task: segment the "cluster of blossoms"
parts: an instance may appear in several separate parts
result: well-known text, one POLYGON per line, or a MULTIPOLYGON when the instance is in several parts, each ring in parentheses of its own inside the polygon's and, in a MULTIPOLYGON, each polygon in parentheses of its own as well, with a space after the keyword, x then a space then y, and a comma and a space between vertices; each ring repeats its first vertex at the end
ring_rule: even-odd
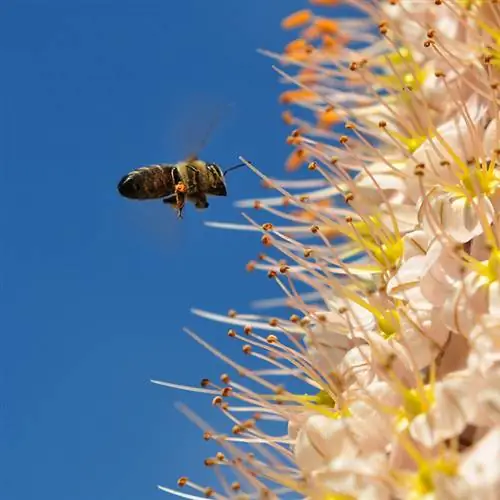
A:
MULTIPOLYGON (((205 437, 218 443, 222 451, 205 461, 218 474, 219 486, 203 487, 183 477, 177 494, 189 498, 304 498, 323 500, 374 499, 500 499, 500 171, 497 164, 500 153, 500 4, 493 0, 363 0, 353 1, 311 0, 315 10, 295 12, 283 21, 283 28, 300 30, 300 35, 280 54, 268 54, 278 61, 282 79, 296 88, 282 93, 285 121, 296 128, 287 140, 294 148, 286 166, 292 171, 307 165, 312 180, 272 180, 255 171, 279 196, 239 204, 256 208, 267 218, 263 225, 248 217, 247 229, 261 232, 267 253, 247 267, 266 271, 285 293, 285 300, 260 305, 293 307, 295 313, 287 319, 230 313, 226 317, 200 311, 201 315, 231 324, 230 338, 243 341, 243 352, 255 360, 243 367, 192 333, 195 339, 233 367, 236 376, 222 375, 220 383, 204 380, 199 391, 213 396, 213 404, 231 420, 232 430, 225 434, 213 431, 192 415, 205 431, 205 437)), ((229 228, 243 227, 220 223, 212 225, 229 228)))

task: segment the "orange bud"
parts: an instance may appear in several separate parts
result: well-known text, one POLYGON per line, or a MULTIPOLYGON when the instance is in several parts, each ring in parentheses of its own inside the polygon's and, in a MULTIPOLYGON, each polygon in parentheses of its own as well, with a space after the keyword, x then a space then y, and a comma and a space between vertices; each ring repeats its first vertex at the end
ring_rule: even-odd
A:
POLYGON ((282 118, 283 120, 286 125, 292 125, 293 123, 293 116, 291 112, 290 111, 286 111, 282 113, 282 118))
POLYGON ((332 107, 328 107, 318 115, 318 127, 322 129, 330 129, 334 124, 339 122, 339 119, 338 115, 332 107))
POLYGON ((323 6, 335 6, 338 4, 338 0, 310 0, 310 2, 312 5, 323 6))
POLYGON ((306 152, 302 149, 296 149, 291 153, 286 162, 285 167, 287 171, 295 171, 307 161, 307 156, 306 152))
POLYGON ((306 40, 313 40, 319 38, 321 34, 321 32, 316 25, 311 25, 304 30, 302 34, 306 40))
POLYGON ((282 28, 287 29, 293 29, 304 25, 310 21, 312 17, 311 11, 305 9, 296 12, 290 15, 283 20, 281 24, 282 28))
POLYGON ((286 45, 285 50, 286 53, 292 53, 297 51, 304 50, 308 45, 308 44, 305 39, 300 38, 295 40, 294 40, 286 45))
POLYGON ((311 101, 316 99, 316 94, 312 91, 304 89, 297 89, 283 92, 280 97, 280 101, 286 104, 299 102, 306 101, 311 101))
POLYGON ((325 34, 335 35, 338 31, 338 24, 334 20, 326 18, 320 18, 315 20, 315 25, 318 29, 320 31, 325 34))

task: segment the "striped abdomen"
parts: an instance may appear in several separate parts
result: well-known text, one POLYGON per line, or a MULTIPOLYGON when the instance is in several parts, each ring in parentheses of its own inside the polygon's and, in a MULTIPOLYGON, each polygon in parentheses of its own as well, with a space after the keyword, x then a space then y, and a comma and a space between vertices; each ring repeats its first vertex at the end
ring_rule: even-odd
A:
POLYGON ((122 178, 118 185, 118 190, 121 195, 128 198, 137 199, 150 199, 161 198, 173 194, 175 190, 175 184, 179 181, 177 172, 174 165, 164 164, 159 164, 138 168, 122 178))

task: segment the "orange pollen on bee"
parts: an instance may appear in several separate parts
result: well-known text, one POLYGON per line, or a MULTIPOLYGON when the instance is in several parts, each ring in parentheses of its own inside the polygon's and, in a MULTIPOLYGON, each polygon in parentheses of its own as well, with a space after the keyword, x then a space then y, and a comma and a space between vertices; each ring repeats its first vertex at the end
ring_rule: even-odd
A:
POLYGON ((304 9, 295 12, 283 19, 281 24, 282 28, 287 29, 292 29, 300 27, 308 23, 312 18, 312 13, 309 9, 304 9))
POLYGON ((187 186, 182 182, 180 182, 176 184, 175 188, 175 192, 182 193, 186 193, 187 191, 187 186))

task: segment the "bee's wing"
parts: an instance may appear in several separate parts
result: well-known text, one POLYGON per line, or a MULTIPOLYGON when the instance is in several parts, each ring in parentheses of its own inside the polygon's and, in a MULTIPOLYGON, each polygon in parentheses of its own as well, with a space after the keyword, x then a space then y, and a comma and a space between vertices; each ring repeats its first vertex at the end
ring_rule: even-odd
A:
POLYGON ((200 94, 195 96, 191 96, 188 102, 180 102, 176 104, 171 116, 178 117, 172 120, 169 133, 169 140, 175 147, 175 154, 178 154, 178 159, 185 159, 189 160, 196 159, 209 142, 217 128, 221 123, 232 107, 231 104, 218 102, 213 96, 204 96, 200 94))

